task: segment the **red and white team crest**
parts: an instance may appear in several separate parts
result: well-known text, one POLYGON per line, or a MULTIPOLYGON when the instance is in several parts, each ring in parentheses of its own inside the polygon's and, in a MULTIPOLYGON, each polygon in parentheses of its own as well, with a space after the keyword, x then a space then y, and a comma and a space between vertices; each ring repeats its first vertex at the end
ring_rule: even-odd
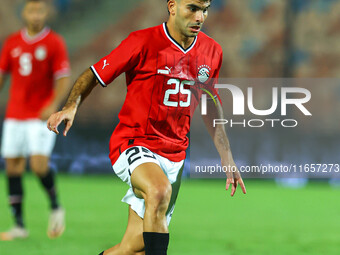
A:
POLYGON ((210 76, 210 72, 211 68, 207 65, 202 65, 197 69, 199 69, 198 72, 197 76, 198 80, 202 83, 204 83, 208 80, 210 76))
POLYGON ((37 60, 42 61, 46 59, 47 55, 47 50, 45 46, 39 46, 35 51, 35 57, 37 60))
POLYGON ((15 58, 19 57, 22 51, 23 50, 19 47, 14 48, 11 52, 11 56, 14 58, 15 58))

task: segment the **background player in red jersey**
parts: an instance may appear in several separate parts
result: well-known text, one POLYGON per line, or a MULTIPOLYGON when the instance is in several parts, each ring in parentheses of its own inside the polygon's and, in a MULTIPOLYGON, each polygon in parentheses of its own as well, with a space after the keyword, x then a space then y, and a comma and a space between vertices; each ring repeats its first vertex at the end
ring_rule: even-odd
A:
POLYGON ((8 37, 1 50, 0 67, 0 89, 3 87, 5 74, 10 73, 12 78, 9 99, 3 129, 1 148, 1 154, 5 159, 9 193, 9 201, 16 224, 12 229, 1 234, 0 239, 5 240, 28 237, 28 233, 24 226, 22 211, 23 188, 21 178, 26 166, 26 159, 29 155, 31 169, 40 179, 43 187, 46 191, 51 203, 51 211, 47 234, 51 239, 60 236, 64 230, 64 211, 58 203, 54 177, 48 166, 49 158, 55 144, 55 135, 46 130, 46 121, 49 116, 58 109, 60 103, 65 97, 68 90, 69 78, 69 63, 65 46, 61 37, 44 25, 48 14, 48 6, 44 0, 28 0, 24 7, 22 15, 26 25, 24 29, 8 37))
MULTIPOLYGON (((126 72, 127 95, 119 116, 120 122, 113 133, 110 143, 110 156, 114 172, 131 187, 122 200, 130 205, 128 225, 122 242, 100 254, 132 254, 161 255, 166 254, 169 240, 168 227, 174 208, 180 183, 181 172, 188 142, 187 134, 190 127, 190 119, 199 101, 200 96, 198 86, 202 86, 211 92, 216 93, 213 87, 214 81, 218 76, 222 60, 222 51, 220 46, 212 39, 200 31, 207 14, 210 4, 210 0, 168 0, 169 21, 161 25, 132 33, 115 49, 79 77, 75 84, 63 110, 52 115, 48 121, 48 128, 58 134, 57 128, 63 120, 66 125, 64 132, 65 137, 73 123, 75 115, 80 104, 98 83, 105 87, 120 74, 126 72)), ((213 118, 222 118, 223 114, 220 103, 215 107, 211 102, 209 114, 204 119, 209 132, 221 157, 223 166, 235 166, 224 127, 213 128, 211 124, 213 118)), ((231 195, 233 196, 238 185, 246 192, 240 173, 236 171, 227 173, 227 189, 232 185, 231 195)))

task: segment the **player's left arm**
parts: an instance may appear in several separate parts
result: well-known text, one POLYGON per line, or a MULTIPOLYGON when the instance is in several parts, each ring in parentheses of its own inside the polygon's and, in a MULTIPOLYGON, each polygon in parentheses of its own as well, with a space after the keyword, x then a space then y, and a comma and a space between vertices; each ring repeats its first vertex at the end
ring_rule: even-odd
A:
POLYGON ((208 114, 202 116, 203 120, 219 154, 221 159, 222 166, 225 166, 229 171, 226 172, 227 177, 226 186, 226 190, 228 190, 231 183, 232 186, 231 196, 234 196, 237 186, 240 185, 242 190, 245 195, 246 193, 246 189, 244 184, 240 173, 233 159, 229 141, 225 129, 223 125, 219 125, 213 126, 213 119, 224 119, 223 110, 220 101, 216 99, 216 105, 213 100, 207 100, 207 104, 208 114))
POLYGON ((63 102, 67 95, 70 89, 70 79, 67 75, 67 77, 62 77, 56 80, 55 83, 54 94, 54 98, 51 103, 44 108, 41 113, 40 118, 43 120, 47 120, 51 114, 52 114, 57 111, 61 104, 63 102))

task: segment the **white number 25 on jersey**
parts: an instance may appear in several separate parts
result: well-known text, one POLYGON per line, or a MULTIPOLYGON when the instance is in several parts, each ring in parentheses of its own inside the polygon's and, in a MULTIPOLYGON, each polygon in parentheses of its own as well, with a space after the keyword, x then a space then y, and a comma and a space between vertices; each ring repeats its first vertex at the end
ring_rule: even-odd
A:
POLYGON ((191 93, 190 89, 186 89, 185 90, 184 85, 193 85, 196 83, 193 81, 189 81, 185 80, 181 81, 178 79, 173 78, 168 80, 167 84, 170 85, 176 84, 174 89, 169 89, 165 91, 164 102, 163 100, 164 105, 174 107, 178 107, 178 105, 181 107, 186 107, 190 106, 191 98, 191 93), (180 93, 184 95, 187 95, 187 100, 185 101, 178 101, 180 102, 174 101, 169 101, 170 95, 175 95, 179 93, 180 93))

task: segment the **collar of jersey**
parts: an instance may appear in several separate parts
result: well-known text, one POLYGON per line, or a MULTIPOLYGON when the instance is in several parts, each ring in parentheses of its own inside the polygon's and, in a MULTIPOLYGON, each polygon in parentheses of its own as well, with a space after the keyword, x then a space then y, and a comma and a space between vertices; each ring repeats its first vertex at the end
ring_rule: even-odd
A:
POLYGON ((163 25, 164 32, 168 39, 178 48, 185 54, 189 52, 194 46, 195 45, 197 40, 197 35, 194 39, 194 40, 190 46, 186 49, 185 49, 174 39, 173 39, 168 30, 166 24, 166 22, 164 22, 163 25))
POLYGON ((48 34, 50 32, 50 28, 46 27, 44 27, 41 32, 40 32, 34 36, 29 36, 28 33, 27 28, 22 29, 21 34, 21 35, 23 39, 26 43, 31 44, 35 43, 45 38, 48 34))

